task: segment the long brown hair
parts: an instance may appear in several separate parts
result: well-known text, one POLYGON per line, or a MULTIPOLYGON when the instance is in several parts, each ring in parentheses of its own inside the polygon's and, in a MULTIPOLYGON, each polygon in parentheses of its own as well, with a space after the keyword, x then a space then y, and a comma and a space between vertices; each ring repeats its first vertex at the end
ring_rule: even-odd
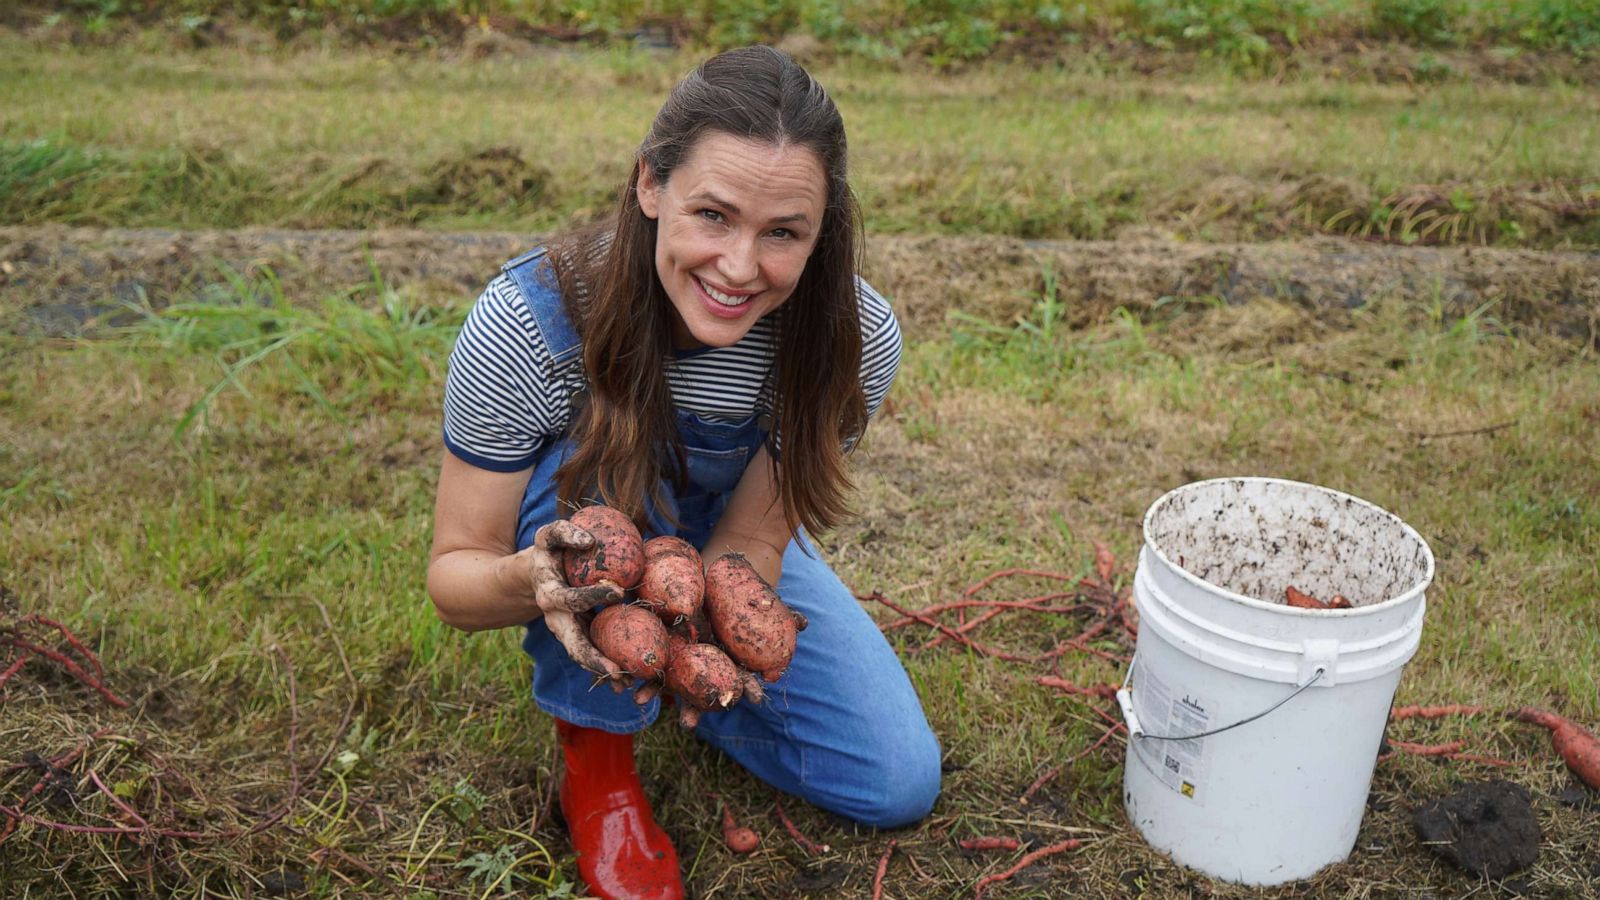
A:
POLYGON ((672 352, 673 309, 654 266, 658 222, 644 215, 636 198, 642 167, 648 165, 656 184, 663 186, 706 134, 719 133, 772 144, 805 146, 817 155, 827 179, 827 202, 816 244, 791 297, 774 312, 777 349, 772 376, 773 432, 767 437, 789 529, 826 530, 848 514, 849 483, 843 445, 860 437, 868 422, 860 377, 862 342, 856 275, 860 259, 859 210, 847 179, 847 149, 842 117, 822 87, 790 57, 770 47, 756 46, 725 52, 701 64, 675 87, 655 118, 610 221, 552 240, 552 260, 568 311, 582 337, 589 398, 573 422, 574 452, 557 471, 559 497, 569 505, 594 495, 640 521, 646 501, 664 510, 663 478, 682 483, 687 471, 664 367, 672 352), (773 442, 781 435, 781 455, 773 442))

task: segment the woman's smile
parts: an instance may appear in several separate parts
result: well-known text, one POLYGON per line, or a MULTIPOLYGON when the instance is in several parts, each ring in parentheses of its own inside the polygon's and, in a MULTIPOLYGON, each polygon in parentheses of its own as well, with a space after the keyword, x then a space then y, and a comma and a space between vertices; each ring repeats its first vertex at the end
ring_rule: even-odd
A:
POLYGON ((788 300, 803 273, 820 231, 827 188, 821 162, 811 149, 796 145, 775 145, 714 132, 702 137, 665 184, 658 183, 647 166, 642 170, 637 193, 642 213, 657 221, 656 271, 676 314, 674 337, 678 347, 729 346, 741 340, 755 323, 788 300))

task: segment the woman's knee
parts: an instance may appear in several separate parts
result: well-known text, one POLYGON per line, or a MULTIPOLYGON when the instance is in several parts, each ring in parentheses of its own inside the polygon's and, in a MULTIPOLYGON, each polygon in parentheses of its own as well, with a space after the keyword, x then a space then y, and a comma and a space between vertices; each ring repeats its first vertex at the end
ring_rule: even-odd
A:
POLYGON ((838 811, 860 824, 876 828, 896 828, 916 822, 927 816, 934 806, 941 788, 942 758, 937 738, 925 727, 909 731, 878 749, 862 780, 872 789, 850 809, 838 811))

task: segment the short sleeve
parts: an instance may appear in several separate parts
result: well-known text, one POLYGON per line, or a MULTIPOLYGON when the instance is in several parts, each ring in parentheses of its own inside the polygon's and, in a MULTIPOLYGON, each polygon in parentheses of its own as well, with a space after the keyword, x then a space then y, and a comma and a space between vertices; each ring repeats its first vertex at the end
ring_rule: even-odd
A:
POLYGON ((861 365, 861 382, 865 397, 869 418, 875 416, 886 398, 898 371, 902 352, 902 338, 897 320, 888 302, 865 282, 858 280, 863 337, 863 347, 861 365))
POLYGON ((534 464, 539 448, 562 431, 568 412, 567 393, 554 375, 551 359, 520 293, 510 278, 502 275, 491 282, 470 311, 449 358, 444 401, 444 444, 453 455, 475 466, 495 472, 515 472, 534 464))

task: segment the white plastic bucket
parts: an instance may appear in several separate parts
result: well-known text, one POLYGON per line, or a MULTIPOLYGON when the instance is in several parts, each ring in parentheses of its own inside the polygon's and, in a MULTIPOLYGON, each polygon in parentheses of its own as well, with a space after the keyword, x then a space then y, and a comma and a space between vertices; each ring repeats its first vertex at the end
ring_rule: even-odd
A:
POLYGON ((1163 496, 1148 509, 1133 592, 1141 619, 1135 656, 1119 698, 1130 734, 1124 781, 1126 812, 1148 843, 1185 865, 1229 882, 1267 886, 1305 878, 1349 855, 1357 836, 1383 731, 1404 665, 1417 650, 1434 562, 1426 542, 1399 518, 1361 499, 1316 485, 1267 478, 1230 478, 1191 483, 1163 496), (1285 588, 1291 585, 1324 601, 1341 594, 1355 605, 1348 610, 1308 610, 1285 605, 1285 588))

